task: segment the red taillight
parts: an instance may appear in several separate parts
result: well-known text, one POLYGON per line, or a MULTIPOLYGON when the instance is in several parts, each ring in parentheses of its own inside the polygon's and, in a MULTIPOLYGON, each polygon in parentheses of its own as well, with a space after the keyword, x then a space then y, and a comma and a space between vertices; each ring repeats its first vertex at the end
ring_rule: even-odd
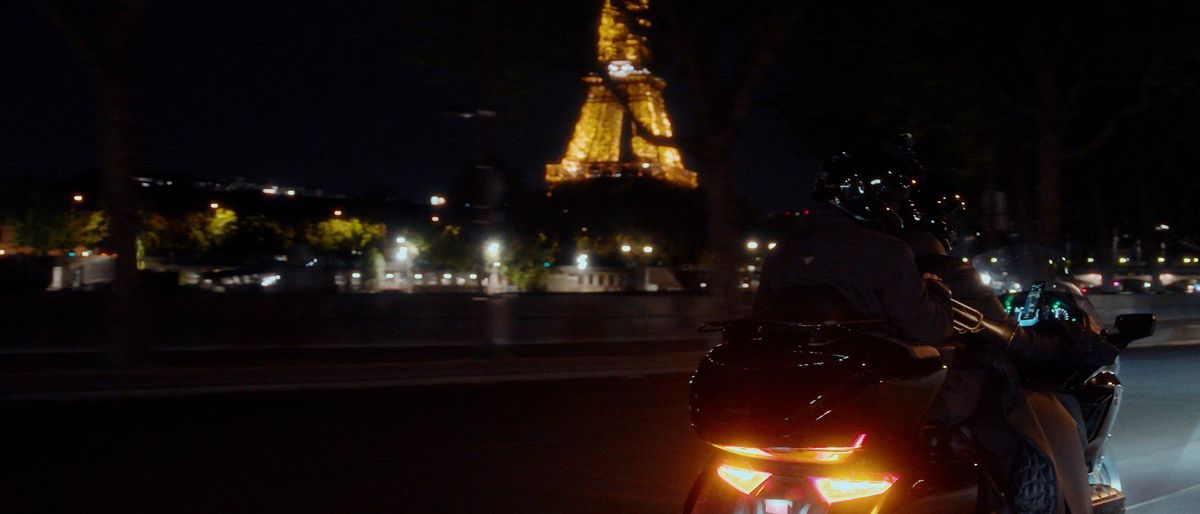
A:
POLYGON ((764 482, 772 476, 771 473, 746 469, 725 464, 718 467, 717 471, 717 475, 728 484, 743 493, 749 495, 759 488, 764 482))
POLYGON ((812 484, 824 500, 830 504, 873 496, 885 493, 897 479, 891 476, 871 480, 853 479, 840 479, 821 477, 814 477, 810 478, 812 484))
POLYGON ((867 437, 867 433, 861 433, 856 436, 850 446, 807 447, 803 448, 758 448, 734 446, 715 445, 719 448, 739 455, 770 460, 805 463, 837 463, 845 460, 856 451, 863 447, 867 437))

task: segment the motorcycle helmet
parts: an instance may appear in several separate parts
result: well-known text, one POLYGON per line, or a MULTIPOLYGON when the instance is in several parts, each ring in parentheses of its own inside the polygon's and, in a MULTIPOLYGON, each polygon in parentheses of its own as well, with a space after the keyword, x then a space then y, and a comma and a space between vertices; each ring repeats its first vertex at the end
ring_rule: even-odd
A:
POLYGON ((905 225, 908 229, 925 231, 930 233, 939 240, 948 253, 951 249, 957 235, 948 220, 950 215, 966 207, 961 195, 942 184, 931 181, 921 182, 912 192, 913 208, 905 225))
POLYGON ((917 184, 917 179, 899 170, 894 162, 885 156, 867 153, 840 152, 826 160, 820 170, 814 186, 813 200, 834 206, 861 224, 885 231, 899 230, 904 228, 906 220, 912 219, 915 208, 910 197, 910 188, 917 184))

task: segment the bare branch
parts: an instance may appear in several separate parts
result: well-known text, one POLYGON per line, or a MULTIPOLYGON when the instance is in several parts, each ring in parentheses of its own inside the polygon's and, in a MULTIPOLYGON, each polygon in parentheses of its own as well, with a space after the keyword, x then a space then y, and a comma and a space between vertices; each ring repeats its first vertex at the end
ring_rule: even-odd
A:
POLYGON ((1128 107, 1113 114, 1102 124, 1102 128, 1092 137, 1075 149, 1067 154, 1067 159, 1074 159, 1082 157, 1091 153, 1107 144, 1120 122, 1129 117, 1146 109, 1149 103, 1148 92, 1150 79, 1154 72, 1161 64, 1161 58, 1148 65, 1143 71, 1142 78, 1139 84, 1138 98, 1128 107))

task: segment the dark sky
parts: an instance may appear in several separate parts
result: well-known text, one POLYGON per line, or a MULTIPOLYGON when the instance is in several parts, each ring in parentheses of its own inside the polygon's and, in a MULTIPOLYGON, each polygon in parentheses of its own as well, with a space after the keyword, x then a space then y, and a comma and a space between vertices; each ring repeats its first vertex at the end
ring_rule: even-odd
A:
MULTIPOLYGON (((464 31, 451 12, 404 2, 373 2, 208 1, 202 2, 157 2, 144 17, 138 35, 138 75, 132 91, 135 149, 142 169, 214 177, 243 176, 289 182, 341 192, 387 191, 415 199, 444 189, 455 172, 477 158, 483 140, 530 183, 539 183, 543 164, 560 159, 585 92, 578 79, 590 67, 599 1, 554 3, 554 7, 502 20, 512 37, 530 38, 551 51, 495 56, 496 37, 506 37, 506 30, 464 31), (473 122, 444 115, 457 108, 492 108, 504 116, 490 139, 480 138, 473 122), (498 74, 512 79, 500 86, 487 82, 498 74), (544 57, 555 53, 574 56, 566 59, 544 57), (524 71, 505 75, 506 67, 524 71)), ((96 165, 96 141, 92 88, 76 68, 69 51, 31 0, 5 3, 0 9, 0 53, 9 71, 0 88, 0 173, 36 172, 62 177, 96 165)), ((813 164, 797 152, 786 124, 765 107, 752 111, 738 156, 740 193, 764 208, 786 207, 805 195, 813 164)), ((665 96, 680 136, 689 136, 688 98, 669 68, 661 70, 669 84, 665 96)))

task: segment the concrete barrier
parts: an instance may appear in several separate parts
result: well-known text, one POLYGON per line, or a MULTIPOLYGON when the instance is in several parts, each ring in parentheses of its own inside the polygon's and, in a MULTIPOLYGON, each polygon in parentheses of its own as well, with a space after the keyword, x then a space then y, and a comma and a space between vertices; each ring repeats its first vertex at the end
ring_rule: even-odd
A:
MULTIPOLYGON (((556 294, 485 296, 462 294, 234 294, 176 293, 151 295, 144 299, 141 312, 133 313, 143 333, 159 347, 194 349, 205 348, 238 348, 247 349, 343 346, 356 347, 387 346, 467 346, 487 344, 545 344, 693 339, 703 337, 696 331, 703 322, 740 317, 746 312, 717 312, 712 298, 697 294, 556 294)), ((0 349, 33 351, 99 347, 109 323, 104 293, 60 293, 31 295, 0 295, 0 349)), ((1200 320, 1200 295, 1173 294, 1097 295, 1090 297, 1106 326, 1120 313, 1153 312, 1159 315, 1165 330, 1155 340, 1174 337, 1200 338, 1200 325, 1193 335, 1186 320, 1200 320)))

